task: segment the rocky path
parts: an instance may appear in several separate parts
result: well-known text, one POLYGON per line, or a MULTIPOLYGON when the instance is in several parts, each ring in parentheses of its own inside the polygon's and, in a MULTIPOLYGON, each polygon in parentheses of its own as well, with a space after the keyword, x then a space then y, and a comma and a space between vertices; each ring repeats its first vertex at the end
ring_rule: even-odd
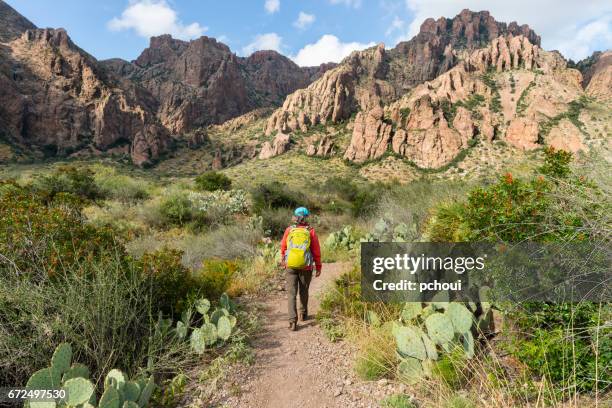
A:
MULTIPOLYGON (((238 390, 232 393, 222 392, 214 398, 213 406, 226 407, 280 408, 359 407, 373 407, 378 406, 377 402, 386 395, 395 391, 393 384, 361 382, 354 377, 352 367, 354 359, 354 350, 344 342, 332 343, 326 338, 314 319, 301 323, 297 333, 287 330, 286 293, 281 292, 265 301, 263 308, 264 328, 254 342, 255 356, 255 364, 234 373, 223 388, 238 390)), ((324 289, 329 285, 350 266, 345 263, 324 264, 322 276, 313 279, 310 290, 311 296, 309 307, 312 316, 319 310, 320 296, 324 289)))

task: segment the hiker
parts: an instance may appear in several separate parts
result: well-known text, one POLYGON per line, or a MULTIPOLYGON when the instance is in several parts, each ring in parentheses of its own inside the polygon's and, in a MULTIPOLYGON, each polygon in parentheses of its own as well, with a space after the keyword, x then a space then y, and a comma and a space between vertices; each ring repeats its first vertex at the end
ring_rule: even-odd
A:
POLYGON ((313 266, 316 271, 315 276, 319 277, 321 273, 321 254, 318 238, 314 230, 308 223, 309 210, 304 207, 299 207, 294 212, 291 225, 285 231, 281 243, 281 264, 285 268, 288 296, 289 330, 297 331, 297 323, 298 319, 296 303, 296 296, 299 291, 300 306, 299 315, 301 321, 308 320, 308 297, 309 286, 312 278, 313 266))

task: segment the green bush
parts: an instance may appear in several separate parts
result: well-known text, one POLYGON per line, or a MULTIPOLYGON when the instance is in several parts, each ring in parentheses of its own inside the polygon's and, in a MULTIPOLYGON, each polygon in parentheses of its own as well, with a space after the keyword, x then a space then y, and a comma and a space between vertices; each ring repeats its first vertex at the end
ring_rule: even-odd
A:
POLYGON ((46 275, 54 275, 70 265, 85 261, 93 261, 115 251, 122 251, 116 247, 115 239, 116 232, 107 227, 98 227, 83 223, 81 212, 82 200, 71 193, 53 193, 53 199, 49 199, 50 195, 8 182, 0 182, 3 187, 0 193, 0 254, 4 255, 3 261, 20 272, 42 272, 46 275))
POLYGON ((156 307, 166 314, 171 315, 180 313, 184 306, 184 302, 193 288, 189 270, 181 263, 182 252, 174 249, 164 248, 151 253, 145 253, 139 261, 136 261, 144 276, 150 278, 152 291, 156 299, 156 307))
POLYGON ((177 225, 182 226, 192 220, 193 216, 193 208, 192 203, 186 193, 179 192, 177 193, 172 193, 163 199, 160 205, 159 210, 164 224, 169 225, 177 225))
POLYGON ((287 185, 279 182, 272 182, 267 184, 262 184, 256 187, 252 192, 253 209, 256 214, 262 214, 265 210, 278 209, 282 208, 287 209, 293 209, 302 206, 312 208, 311 202, 303 193, 291 190, 287 185))
POLYGON ((195 178, 195 183, 198 189, 205 191, 230 190, 232 181, 229 177, 224 174, 213 171, 203 173, 195 178))
POLYGON ((101 193, 96 184, 94 178, 94 173, 88 168, 72 166, 61 166, 48 175, 36 175, 33 182, 34 189, 42 196, 51 201, 58 193, 70 193, 87 200, 93 200, 101 197, 101 193))
POLYGON ((200 295, 209 298, 216 298, 227 291, 233 277, 239 268, 234 261, 209 259, 204 262, 201 269, 194 275, 194 279, 200 291, 200 295))
POLYGON ((266 209, 261 211, 260 215, 262 219, 262 228, 265 235, 274 238, 281 238, 285 230, 291 223, 292 210, 285 208, 280 208, 278 209, 266 209))
POLYGON ((118 174, 113 168, 99 168, 94 175, 95 182, 102 196, 106 197, 126 203, 143 200, 149 198, 148 187, 148 183, 143 180, 138 179, 125 175, 118 174))
POLYGON ((0 264, 0 384, 25 384, 28 378, 34 371, 47 366, 55 347, 61 342, 70 341, 80 362, 90 367, 94 383, 101 384, 109 367, 120 367, 131 376, 138 374, 142 368, 150 364, 150 372, 164 375, 182 370, 192 365, 194 361, 187 344, 183 345, 171 337, 158 338, 153 335, 159 300, 151 288, 151 279, 119 257, 106 257, 101 260, 72 264, 69 268, 65 268, 52 279, 36 279, 28 274, 17 275, 8 266, 0 264))
POLYGON ((416 407, 412 402, 411 398, 405 394, 394 394, 382 400, 380 404, 382 408, 414 408, 416 407))

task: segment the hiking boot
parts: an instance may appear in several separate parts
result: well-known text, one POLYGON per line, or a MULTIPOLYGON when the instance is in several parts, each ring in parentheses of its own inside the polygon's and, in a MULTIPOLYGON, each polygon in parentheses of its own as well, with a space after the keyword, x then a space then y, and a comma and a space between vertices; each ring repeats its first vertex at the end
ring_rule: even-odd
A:
POLYGON ((289 330, 292 331, 297 331, 297 323, 295 322, 290 322, 289 325, 289 330))
POLYGON ((307 321, 309 318, 308 314, 304 312, 305 313, 300 313, 300 321, 307 321))

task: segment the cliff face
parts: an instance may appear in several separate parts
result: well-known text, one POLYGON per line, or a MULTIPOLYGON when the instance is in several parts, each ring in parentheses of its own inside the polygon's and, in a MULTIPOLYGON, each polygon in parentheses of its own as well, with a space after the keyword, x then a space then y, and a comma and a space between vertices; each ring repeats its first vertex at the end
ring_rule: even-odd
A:
POLYGON ((581 132, 570 121, 560 121, 547 133, 541 129, 550 119, 567 111, 571 102, 578 100, 583 93, 580 73, 567 67, 561 55, 544 51, 524 36, 501 36, 493 40, 487 47, 457 54, 458 64, 435 79, 418 86, 399 100, 384 107, 361 112, 356 116, 351 142, 344 155, 346 159, 358 162, 379 158, 389 152, 405 157, 421 168, 439 168, 452 162, 462 151, 477 141, 487 143, 495 138, 504 140, 509 144, 523 150, 530 150, 540 147, 544 143, 575 152, 584 148, 581 132))
POLYGON ((151 38, 150 46, 132 63, 119 60, 103 61, 108 68, 148 90, 158 102, 157 114, 162 123, 174 134, 179 134, 197 127, 224 122, 256 108, 278 106, 289 93, 306 86, 329 67, 301 68, 287 58, 274 51, 259 51, 246 58, 237 57, 228 47, 212 38, 204 37, 188 42, 175 39, 168 35, 151 38))
POLYGON ((384 45, 351 54, 336 68, 329 71, 318 81, 312 84, 306 89, 298 91, 288 97, 282 107, 273 114, 267 125, 267 134, 277 131, 286 132, 298 129, 303 130, 313 125, 346 119, 359 110, 367 111, 377 106, 382 106, 396 100, 419 84, 435 78, 455 66, 458 61, 457 52, 465 49, 470 50, 485 46, 498 37, 512 37, 521 35, 534 45, 539 45, 541 39, 527 25, 519 26, 515 23, 508 24, 497 22, 487 11, 477 12, 465 10, 452 19, 441 18, 437 20, 427 19, 422 25, 419 33, 409 41, 398 44, 394 49, 386 50, 384 45))
POLYGON ((130 154, 135 164, 142 166, 152 163, 169 145, 168 133, 159 123, 150 109, 149 101, 140 99, 140 92, 131 86, 121 87, 121 81, 104 72, 96 60, 74 45, 63 29, 27 29, 16 40, 0 45, 0 128, 5 138, 26 146, 39 148, 52 155, 63 155, 86 149, 96 152, 114 149, 118 149, 130 154))

